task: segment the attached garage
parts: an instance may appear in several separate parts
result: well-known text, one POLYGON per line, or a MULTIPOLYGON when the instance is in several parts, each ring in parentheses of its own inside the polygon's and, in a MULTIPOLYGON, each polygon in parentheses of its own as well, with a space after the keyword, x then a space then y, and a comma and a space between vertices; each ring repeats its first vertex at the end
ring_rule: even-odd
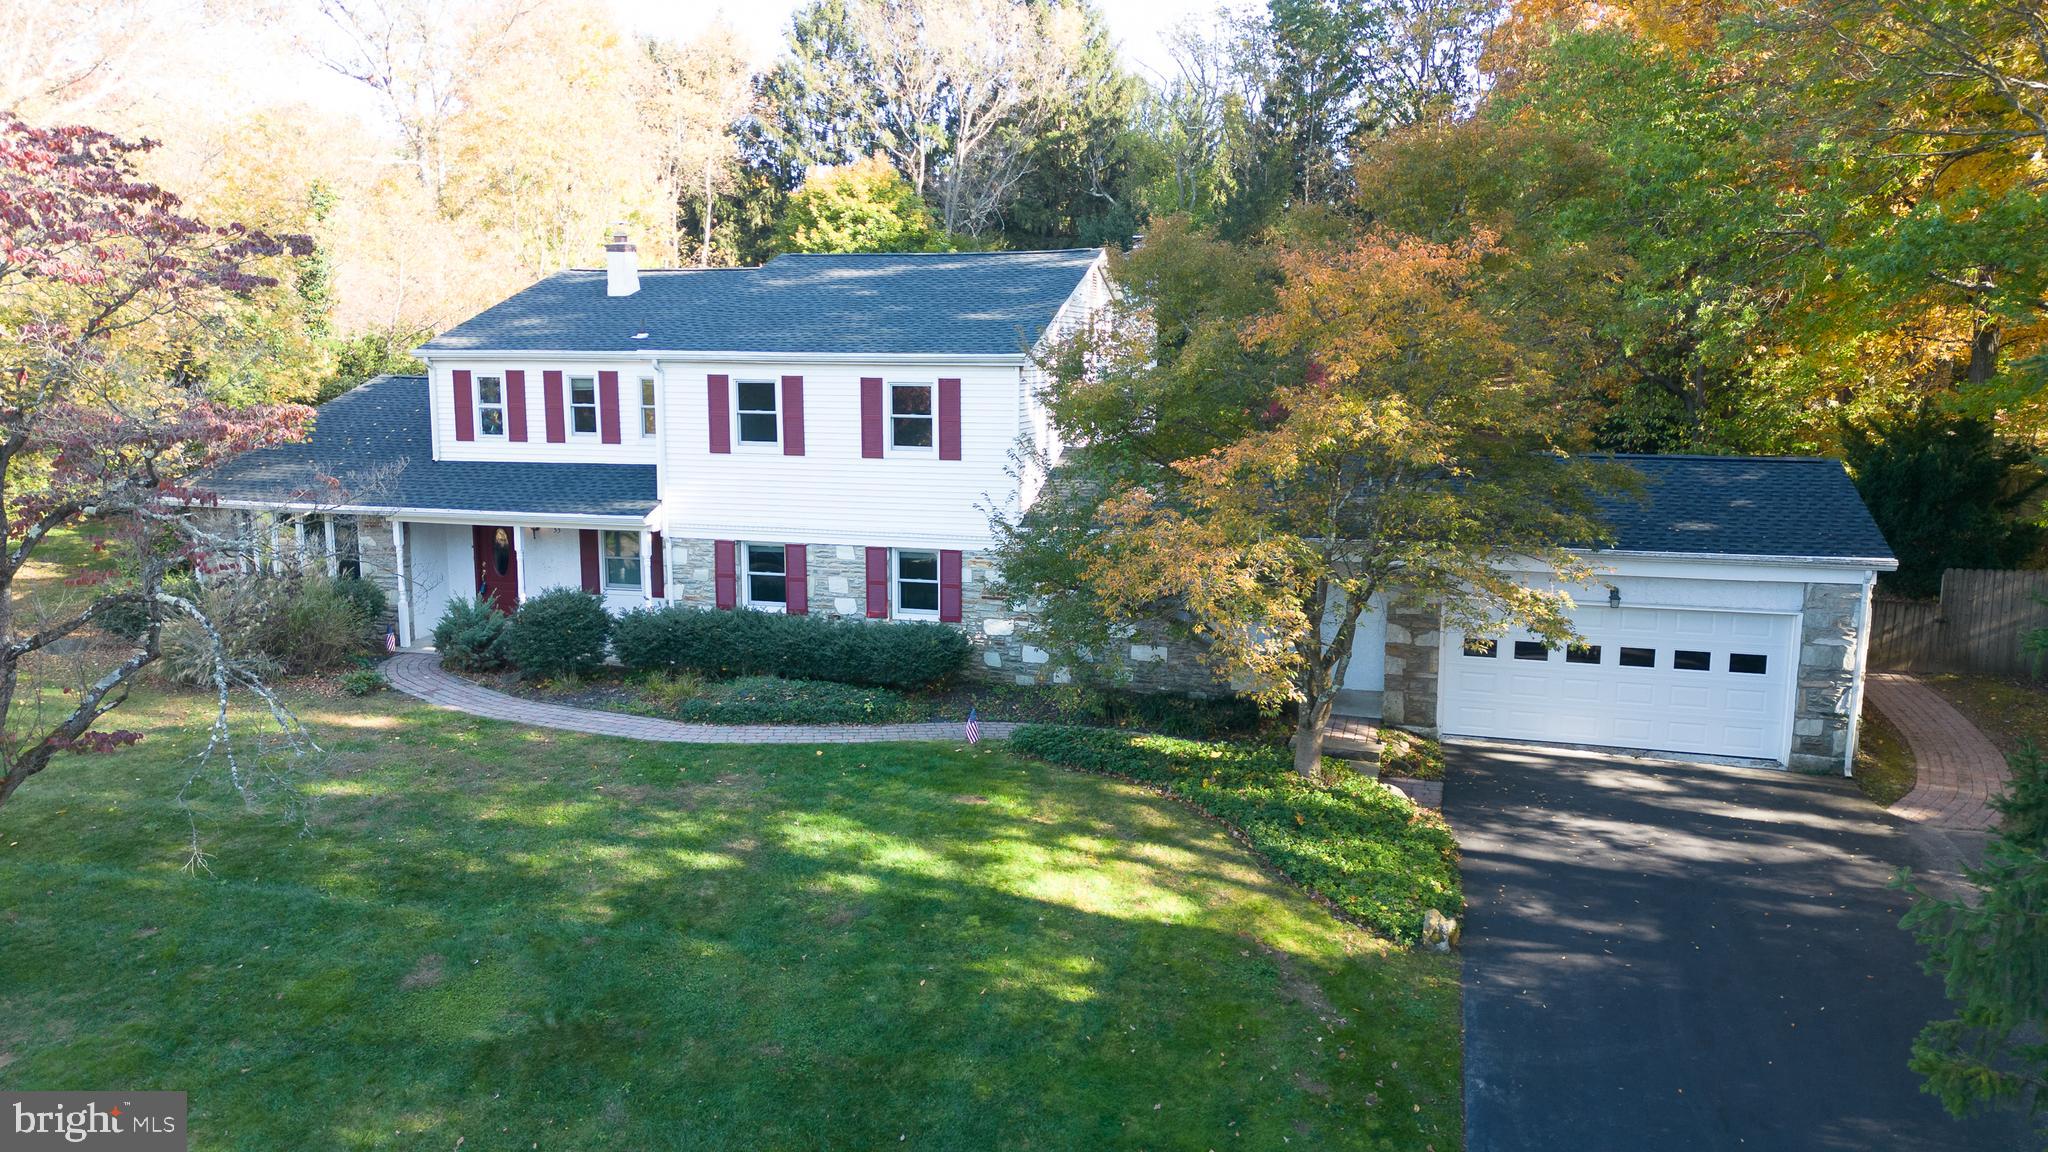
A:
POLYGON ((1384 722, 1441 735, 1767 761, 1803 771, 1849 772, 1861 706, 1870 599, 1876 575, 1897 565, 1839 460, 1682 456, 1615 456, 1643 475, 1641 496, 1614 500, 1604 509, 1614 539, 1585 556, 1591 577, 1565 586, 1542 564, 1506 563, 1526 585, 1569 596, 1577 643, 1558 649, 1515 627, 1466 634, 1446 623, 1430 603, 1401 597, 1385 608, 1385 647, 1376 685, 1345 683, 1345 689, 1376 688, 1384 722))
POLYGON ((1440 726, 1444 734, 1603 746, 1784 761, 1789 754, 1797 680, 1799 617, 1795 615, 1640 607, 1598 608, 1573 612, 1574 629, 1584 640, 1560 651, 1522 630, 1483 639, 1447 630, 1441 656, 1440 726))

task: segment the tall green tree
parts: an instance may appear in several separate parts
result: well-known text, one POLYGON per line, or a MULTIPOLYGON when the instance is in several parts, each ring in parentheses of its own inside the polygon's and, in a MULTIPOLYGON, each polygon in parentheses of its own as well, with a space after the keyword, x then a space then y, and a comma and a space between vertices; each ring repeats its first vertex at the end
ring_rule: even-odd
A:
POLYGON ((2009 759, 2012 780, 2005 794, 1993 802, 2002 820, 1985 849, 1983 862, 1964 874, 1975 890, 1969 899, 1935 899, 1904 880, 1917 899, 1903 922, 1929 951, 1927 971, 1942 978, 1957 1015, 1926 1025, 1913 1044, 1910 1066, 1926 1080, 1922 1089, 1937 1096, 1954 1116, 1988 1105, 2021 1107, 2038 1120, 2048 1119, 2048 981, 2048 761, 2031 744, 2009 759))
POLYGON ((2043 528, 2024 519, 2023 512, 2048 480, 2024 448, 2000 439, 1990 425, 1977 418, 1945 411, 1928 400, 1911 409, 1844 429, 1843 453, 1859 492, 1901 563, 1898 570, 1879 576, 1889 591, 1924 598, 1939 594, 1943 571, 1949 568, 2009 568, 2025 562, 2043 542, 2043 528))

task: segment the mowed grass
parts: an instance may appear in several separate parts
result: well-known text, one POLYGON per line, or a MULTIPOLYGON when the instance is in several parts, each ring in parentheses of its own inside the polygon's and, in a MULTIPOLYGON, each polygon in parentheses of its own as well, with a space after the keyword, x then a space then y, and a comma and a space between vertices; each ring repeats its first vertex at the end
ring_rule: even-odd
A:
POLYGON ((1022 761, 987 745, 696 748, 602 740, 474 720, 393 697, 299 703, 331 754, 317 769, 305 824, 242 808, 218 785, 203 789, 198 815, 213 874, 180 870, 188 823, 173 805, 206 706, 194 696, 149 694, 118 722, 152 733, 137 749, 62 760, 0 812, 0 1087, 186 1090, 194 1149, 436 1148, 489 1149, 1455 1149, 1462 1143, 1457 962, 1398 949, 1338 921, 1250 861, 1217 825, 1130 785, 1022 761))

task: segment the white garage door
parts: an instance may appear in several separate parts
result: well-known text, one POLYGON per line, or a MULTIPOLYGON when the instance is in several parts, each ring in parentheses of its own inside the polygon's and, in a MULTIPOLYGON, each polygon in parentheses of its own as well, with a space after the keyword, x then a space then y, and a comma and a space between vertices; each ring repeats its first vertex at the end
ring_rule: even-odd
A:
POLYGON ((1469 641, 1454 629, 1445 633, 1440 684, 1440 728, 1447 734, 1530 740, 1776 760, 1786 759, 1796 671, 1797 616, 1624 607, 1579 609, 1572 615, 1584 646, 1554 651, 1526 632, 1512 630, 1497 639, 1469 641))

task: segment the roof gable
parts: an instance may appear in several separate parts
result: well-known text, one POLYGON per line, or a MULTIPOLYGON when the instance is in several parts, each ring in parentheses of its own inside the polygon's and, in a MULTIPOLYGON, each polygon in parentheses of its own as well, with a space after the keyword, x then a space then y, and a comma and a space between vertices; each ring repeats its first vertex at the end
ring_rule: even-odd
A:
POLYGON ((639 290, 630 296, 607 296, 603 270, 571 270, 548 277, 431 340, 421 349, 429 354, 491 351, 923 354, 1020 356, 1028 353, 1102 254, 1099 248, 1032 252, 780 256, 755 269, 642 270, 639 290))

